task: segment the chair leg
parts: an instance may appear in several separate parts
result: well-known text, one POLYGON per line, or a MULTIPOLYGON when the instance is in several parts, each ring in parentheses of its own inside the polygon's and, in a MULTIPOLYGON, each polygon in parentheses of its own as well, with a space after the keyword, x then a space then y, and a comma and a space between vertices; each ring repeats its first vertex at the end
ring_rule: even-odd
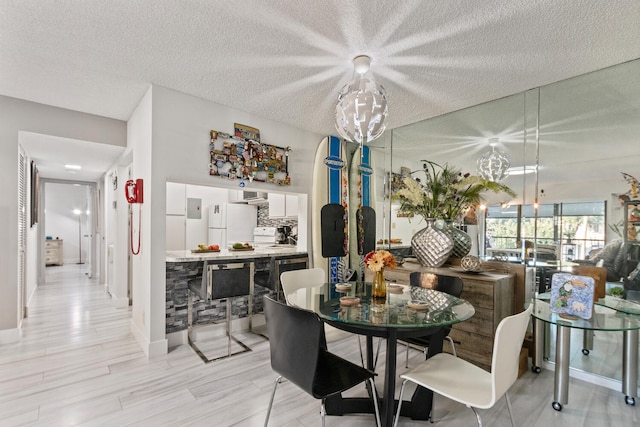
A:
POLYGON ((325 404, 325 399, 322 399, 321 404, 320 412, 321 418, 321 427, 325 427, 325 417, 326 413, 325 404))
POLYGON ((361 362, 363 368, 366 368, 362 346, 361 341, 360 335, 356 335, 356 337, 358 341, 358 345, 360 354, 361 362))
POLYGON ((376 353, 374 359, 373 367, 374 373, 377 366, 377 363, 380 351, 382 340, 382 338, 378 338, 378 343, 376 353))
POLYGON ((409 368, 408 363, 408 361, 409 345, 407 342, 406 346, 405 357, 405 368, 409 368))
POLYGON ((469 408, 473 410, 473 411, 476 416, 477 421, 477 425, 478 427, 482 427, 482 422, 480 416, 478 412, 474 407, 468 406, 469 408))
POLYGON ((457 357, 457 355, 454 342, 452 338, 450 336, 446 336, 446 339, 450 342, 452 349, 452 353, 454 357, 457 357))
POLYGON ((403 395, 406 384, 408 381, 406 378, 401 385, 400 393, 398 401, 398 405, 393 427, 397 427, 401 411, 401 408, 403 399, 403 395))
POLYGON ((510 417, 512 427, 515 427, 515 420, 513 416, 512 407, 510 399, 508 392, 505 392, 504 396, 507 403, 507 406, 510 417))
POLYGON ((376 419, 376 425, 377 427, 381 427, 381 423, 379 410, 378 399, 377 391, 375 386, 375 382, 373 378, 369 378, 368 380, 370 384, 372 392, 372 398, 374 403, 374 407, 376 419))
POLYGON ((278 376, 275 381, 274 384, 273 390, 271 395, 269 403, 266 417, 264 425, 264 427, 267 427, 270 414, 272 407, 277 386, 282 382, 283 378, 282 376, 278 376))

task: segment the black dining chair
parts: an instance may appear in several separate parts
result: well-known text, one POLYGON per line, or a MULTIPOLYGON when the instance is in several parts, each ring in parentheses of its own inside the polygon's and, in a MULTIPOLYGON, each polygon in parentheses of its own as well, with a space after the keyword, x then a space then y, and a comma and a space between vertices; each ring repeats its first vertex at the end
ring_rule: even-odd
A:
POLYGON ((325 426, 325 398, 340 393, 366 381, 369 382, 375 411, 376 425, 380 425, 378 402, 374 379, 375 373, 331 353, 327 349, 324 333, 324 324, 316 313, 276 301, 268 296, 264 296, 264 310, 270 345, 271 368, 279 375, 275 381, 268 408, 264 426, 268 424, 277 386, 285 379, 290 381, 315 398, 321 400, 321 423, 325 426))
MULTIPOLYGON (((463 281, 458 277, 438 275, 432 273, 412 272, 410 275, 410 285, 413 287, 420 287, 440 291, 459 298, 463 289, 463 281)), ((426 355, 430 342, 430 335, 428 336, 405 338, 397 341, 406 346, 405 359, 405 367, 408 368, 408 355, 410 346, 421 350, 426 355)), ((457 356, 453 339, 448 335, 451 330, 451 326, 444 327, 445 332, 444 337, 448 340, 451 345, 453 355, 457 356)))

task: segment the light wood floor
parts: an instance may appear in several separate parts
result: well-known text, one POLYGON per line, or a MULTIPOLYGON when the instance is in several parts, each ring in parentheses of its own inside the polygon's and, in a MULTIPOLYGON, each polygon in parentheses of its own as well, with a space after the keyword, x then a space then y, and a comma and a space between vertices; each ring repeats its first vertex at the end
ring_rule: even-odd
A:
MULTIPOLYGON (((251 335, 253 351, 205 365, 188 345, 175 348, 166 355, 148 361, 130 333, 130 314, 128 309, 114 309, 103 287, 88 278, 80 266, 47 267, 47 283, 39 287, 30 305, 30 317, 24 321, 21 343, 0 346, 0 426, 36 425, 41 426, 262 426, 275 376, 269 365, 268 342, 251 335)), ((552 409, 553 372, 543 371, 539 376, 528 371, 510 390, 516 421, 519 426, 631 426, 640 424, 640 409, 626 405, 621 393, 573 379, 570 383, 570 401, 560 413, 552 409)), ((283 383, 278 390, 269 426, 318 426, 319 402, 303 393, 290 383, 283 383)), ((444 426, 475 426, 475 419, 471 410, 436 395, 435 423, 444 426)), ((505 403, 502 399, 493 409, 480 411, 486 426, 510 426, 505 403)), ((331 350, 355 362, 359 360, 356 338, 343 335, 342 339, 330 343, 331 350)), ((351 415, 342 417, 327 416, 327 426, 373 426, 373 418, 368 415, 351 415)), ((405 427, 426 426, 430 423, 401 419, 400 425, 405 427)), ((420 361, 421 355, 414 350, 411 362, 414 367, 420 361)), ((404 353, 400 352, 399 369, 404 369, 404 353)), ((351 393, 364 395, 364 387, 358 387, 351 393)), ((378 380, 382 388, 382 374, 378 380)))

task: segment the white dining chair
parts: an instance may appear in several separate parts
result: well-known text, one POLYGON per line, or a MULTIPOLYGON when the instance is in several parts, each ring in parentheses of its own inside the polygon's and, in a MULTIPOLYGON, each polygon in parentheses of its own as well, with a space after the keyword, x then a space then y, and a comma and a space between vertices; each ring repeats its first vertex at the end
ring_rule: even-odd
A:
POLYGON ((402 404, 403 393, 406 385, 409 381, 465 405, 473 410, 476 416, 478 426, 482 427, 482 421, 476 408, 483 409, 491 408, 504 394, 512 426, 515 426, 510 400, 507 392, 517 378, 520 352, 531 313, 532 305, 526 311, 504 318, 497 327, 493 349, 491 373, 464 360, 445 353, 440 353, 428 359, 424 363, 400 376, 404 380, 402 384, 394 426, 397 426, 402 404))
MULTIPOLYGON (((280 278, 282 289, 287 305, 294 305, 306 308, 301 300, 296 302, 297 292, 302 289, 312 289, 324 286, 326 279, 326 274, 323 268, 311 268, 307 269, 292 270, 281 273, 280 278)), ((352 335, 351 333, 335 328, 329 325, 325 324, 325 332, 327 341, 332 342, 346 337, 352 335)))

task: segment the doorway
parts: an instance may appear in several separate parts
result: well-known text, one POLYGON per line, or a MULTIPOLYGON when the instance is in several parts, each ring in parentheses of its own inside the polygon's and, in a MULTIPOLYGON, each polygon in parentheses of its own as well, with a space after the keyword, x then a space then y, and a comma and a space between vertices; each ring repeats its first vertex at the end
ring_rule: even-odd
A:
POLYGON ((40 244, 44 245, 43 256, 40 264, 42 281, 46 282, 45 269, 70 264, 77 264, 82 272, 90 278, 96 278, 98 269, 99 259, 96 246, 96 225, 99 213, 96 209, 96 187, 95 183, 80 182, 57 180, 43 180, 43 201, 40 216, 40 244))

